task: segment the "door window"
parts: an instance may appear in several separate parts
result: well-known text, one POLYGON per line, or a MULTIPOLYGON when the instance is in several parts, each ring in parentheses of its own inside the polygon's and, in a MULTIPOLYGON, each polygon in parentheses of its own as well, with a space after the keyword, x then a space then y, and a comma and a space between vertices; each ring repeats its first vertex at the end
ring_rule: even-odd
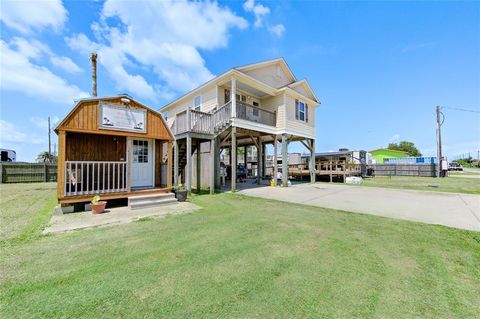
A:
POLYGON ((133 140, 133 163, 148 163, 148 141, 142 140, 133 140))

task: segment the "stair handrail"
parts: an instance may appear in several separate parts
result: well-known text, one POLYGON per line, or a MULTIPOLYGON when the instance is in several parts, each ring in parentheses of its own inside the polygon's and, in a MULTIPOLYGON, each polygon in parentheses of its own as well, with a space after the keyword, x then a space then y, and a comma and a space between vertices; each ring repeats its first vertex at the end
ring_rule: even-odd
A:
POLYGON ((215 132, 221 127, 228 124, 230 122, 231 114, 231 101, 229 101, 217 109, 213 112, 213 124, 212 128, 213 132, 215 132))

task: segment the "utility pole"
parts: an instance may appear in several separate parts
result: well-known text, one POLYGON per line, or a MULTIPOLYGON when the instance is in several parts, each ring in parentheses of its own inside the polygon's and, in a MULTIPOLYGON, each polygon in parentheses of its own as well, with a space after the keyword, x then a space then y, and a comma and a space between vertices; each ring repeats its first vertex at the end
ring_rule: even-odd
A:
POLYGON ((50 115, 48 118, 48 152, 49 160, 50 162, 52 158, 51 147, 51 136, 50 119, 50 115))
POLYGON ((92 96, 95 97, 97 96, 97 54, 98 53, 94 52, 91 54, 92 70, 92 96))
POLYGON ((440 114, 441 114, 440 110, 440 106, 436 106, 437 126, 437 173, 437 177, 441 177, 441 169, 442 153, 441 134, 441 127, 440 114))

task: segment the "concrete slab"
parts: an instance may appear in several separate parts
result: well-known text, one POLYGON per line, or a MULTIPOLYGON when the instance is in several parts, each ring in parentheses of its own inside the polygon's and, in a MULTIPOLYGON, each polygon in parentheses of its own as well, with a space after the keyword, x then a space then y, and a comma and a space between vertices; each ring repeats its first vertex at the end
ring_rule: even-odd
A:
POLYGON ((367 214, 426 223, 431 224, 438 224, 468 230, 480 231, 480 195, 473 195, 427 191, 407 190, 354 186, 323 183, 301 184, 287 188, 275 187, 265 187, 246 189, 239 192, 241 194, 321 207, 343 210, 351 212, 367 214))
POLYGON ((177 203, 167 204, 159 206, 132 210, 127 207, 108 208, 104 214, 92 214, 92 212, 86 212, 57 215, 53 216, 48 227, 44 231, 44 233, 55 233, 90 228, 124 224, 133 222, 143 218, 157 218, 194 211, 200 209, 200 207, 188 202, 175 202, 177 203))

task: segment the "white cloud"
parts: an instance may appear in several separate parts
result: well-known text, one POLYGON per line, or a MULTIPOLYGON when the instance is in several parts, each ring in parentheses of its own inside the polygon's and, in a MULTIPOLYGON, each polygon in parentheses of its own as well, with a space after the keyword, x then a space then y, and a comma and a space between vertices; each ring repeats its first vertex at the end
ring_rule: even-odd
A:
POLYGON ((62 56, 52 56, 50 59, 51 63, 55 66, 67 72, 72 73, 79 73, 83 71, 78 65, 73 62, 70 58, 62 56))
POLYGON ((37 145, 42 144, 46 142, 46 138, 43 138, 35 134, 27 133, 18 129, 16 126, 9 122, 2 119, 0 119, 0 144, 5 145, 14 145, 20 143, 24 143, 28 144, 37 145))
POLYGON ((171 98, 172 92, 181 92, 189 90, 213 77, 213 75, 207 68, 199 50, 213 50, 227 46, 231 28, 244 29, 248 24, 246 20, 236 15, 228 8, 220 5, 216 2, 156 1, 129 2, 125 1, 105 1, 100 20, 91 26, 96 39, 89 39, 82 33, 66 39, 69 46, 86 54, 96 50, 99 56, 98 60, 115 83, 118 90, 127 91, 135 95, 155 101, 159 96, 171 98), (150 69, 158 77, 159 85, 150 85, 140 73, 150 69))
POLYGON ((37 59, 45 50, 50 51, 44 46, 36 46, 36 41, 29 41, 31 45, 27 45, 26 39, 17 38, 8 43, 0 39, 0 52, 2 52, 2 57, 0 60, 0 89, 21 92, 32 97, 39 98, 55 102, 71 104, 74 99, 88 96, 88 93, 84 92, 74 85, 68 84, 64 79, 53 73, 47 68, 36 63, 33 60, 37 59))
MULTIPOLYGON (((30 122, 40 129, 48 132, 48 117, 42 118, 44 117, 30 117, 30 122)), ((50 126, 52 130, 53 130, 60 121, 59 117, 57 116, 52 116, 50 120, 50 126)))
POLYGON ((263 24, 263 20, 264 16, 270 13, 270 9, 267 7, 263 5, 259 4, 255 4, 255 0, 247 0, 243 5, 244 10, 248 12, 252 12, 255 16, 255 19, 254 26, 258 28, 262 26, 263 24))
POLYGON ((51 63, 56 67, 70 73, 78 73, 84 71, 68 57, 62 56, 57 56, 46 44, 42 43, 37 40, 33 39, 26 40, 25 38, 14 37, 11 41, 11 46, 15 47, 20 54, 28 58, 35 60, 39 60, 44 55, 48 56, 51 63))
POLYGON ((269 31, 273 34, 278 37, 281 37, 285 31, 285 28, 283 24, 276 24, 278 25, 271 26, 269 27, 269 31))
POLYGON ((1 2, 0 19, 5 25, 20 32, 25 34, 30 33, 34 30, 41 30, 49 27, 55 31, 59 31, 63 26, 67 18, 67 12, 63 5, 61 0, 53 0, 43 1, 33 0, 29 1, 3 0, 1 2))

